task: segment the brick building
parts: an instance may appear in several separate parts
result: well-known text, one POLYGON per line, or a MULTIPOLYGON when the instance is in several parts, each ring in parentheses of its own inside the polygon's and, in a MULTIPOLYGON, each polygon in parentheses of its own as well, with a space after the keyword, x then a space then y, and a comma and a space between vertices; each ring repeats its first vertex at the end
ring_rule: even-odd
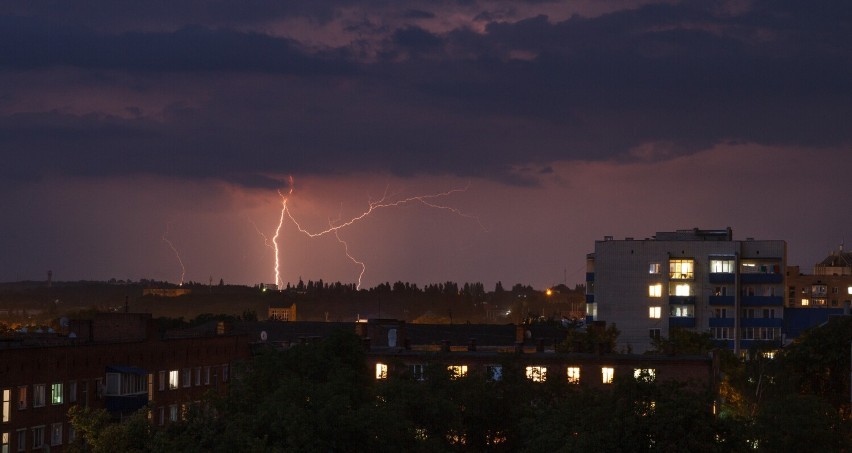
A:
POLYGON ((92 321, 70 322, 67 332, 60 334, 20 334, 0 341, 0 395, 2 399, 0 429, 0 452, 24 452, 50 448, 60 452, 76 435, 68 422, 67 413, 72 405, 107 409, 115 420, 146 406, 152 407, 152 422, 162 425, 178 419, 189 405, 201 400, 202 395, 209 390, 225 392, 232 363, 249 358, 248 342, 244 335, 226 333, 218 335, 204 336, 176 332, 163 334, 157 331, 149 314, 101 313, 92 321))

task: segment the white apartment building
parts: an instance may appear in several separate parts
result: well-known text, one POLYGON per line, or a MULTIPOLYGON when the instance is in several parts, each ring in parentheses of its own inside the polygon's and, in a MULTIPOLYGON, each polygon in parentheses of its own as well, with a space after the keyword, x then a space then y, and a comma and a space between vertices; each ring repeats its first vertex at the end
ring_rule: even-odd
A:
POLYGON ((617 240, 610 236, 595 242, 595 251, 587 256, 587 320, 597 320, 614 323, 621 333, 618 340, 618 349, 631 349, 635 354, 650 350, 652 337, 668 337, 672 328, 684 328, 699 332, 709 332, 719 345, 738 352, 747 350, 758 341, 780 344, 784 301, 786 257, 786 242, 782 240, 734 240, 731 228, 720 230, 702 230, 696 229, 659 232, 654 237, 638 240, 628 238, 617 240))

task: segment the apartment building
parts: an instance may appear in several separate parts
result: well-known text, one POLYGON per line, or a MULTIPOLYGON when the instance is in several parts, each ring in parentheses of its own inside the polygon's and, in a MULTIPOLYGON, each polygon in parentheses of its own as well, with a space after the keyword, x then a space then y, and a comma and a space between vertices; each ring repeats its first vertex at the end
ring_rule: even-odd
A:
POLYGON ((0 344, 0 452, 61 451, 77 437, 66 415, 72 405, 106 409, 115 420, 147 406, 151 409, 151 421, 158 426, 177 420, 209 390, 225 392, 233 362, 249 358, 248 341, 245 336, 225 332, 212 336, 202 336, 191 333, 160 333, 149 314, 108 313, 98 315, 94 320, 70 322, 66 333, 23 333, 4 338, 0 344))
POLYGON ((709 332, 718 345, 738 352, 747 350, 754 344, 780 344, 783 322, 786 258, 786 242, 782 240, 734 240, 732 229, 704 230, 696 229, 659 232, 654 237, 637 240, 633 238, 615 239, 610 236, 595 242, 594 252, 587 255, 586 298, 587 320, 602 320, 616 325, 620 332, 618 349, 641 353, 651 349, 653 338, 668 337, 672 329, 681 328, 699 332, 709 332))

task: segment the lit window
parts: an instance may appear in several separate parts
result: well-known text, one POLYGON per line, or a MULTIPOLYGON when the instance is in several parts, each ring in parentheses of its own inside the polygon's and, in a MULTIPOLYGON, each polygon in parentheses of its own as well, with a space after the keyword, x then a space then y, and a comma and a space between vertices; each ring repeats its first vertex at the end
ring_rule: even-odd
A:
POLYGON ((34 387, 33 398, 33 407, 41 407, 45 405, 45 394, 46 384, 34 384, 33 389, 34 387))
POLYGON ((51 387, 51 400, 52 404, 63 404, 63 383, 54 383, 51 387))
POLYGON ((635 368, 634 371, 634 378, 639 381, 652 382, 655 380, 655 369, 649 368, 635 368))
POLYGON ((9 452, 10 444, 10 433, 6 432, 2 432, 2 444, 0 444, 0 449, 2 449, 2 452, 7 453, 9 452))
POLYGON ((463 377, 467 375, 468 369, 467 365, 452 365, 447 367, 450 374, 451 378, 455 379, 458 378, 463 377))
POLYGON ((179 376, 178 370, 173 370, 169 371, 169 390, 173 390, 178 388, 178 384, 179 376))
POLYGON ((847 293, 850 294, 852 294, 852 286, 849 286, 847 289, 847 293))
POLYGON ((377 363, 375 367, 375 378, 378 379, 386 379, 387 377, 387 373, 388 369, 386 364, 378 363, 377 363))
POLYGON ((568 382, 572 384, 579 384, 580 380, 580 367, 567 367, 567 374, 568 382))
POLYGON ((686 283, 679 283, 677 284, 672 284, 670 288, 670 294, 675 296, 686 297, 691 296, 691 285, 686 283))
POLYGON ((763 352, 763 356, 768 359, 774 359, 775 357, 775 352, 773 351, 769 351, 767 352, 763 352))
POLYGON ((660 263, 650 263, 649 268, 649 274, 659 274, 660 272, 660 263))
POLYGON ((597 303, 587 303, 586 306, 586 316, 596 320, 597 318, 597 303))
POLYGON ((2 389, 2 422, 7 424, 10 420, 11 410, 11 389, 2 389))
POLYGON ((614 374, 614 368, 610 367, 603 367, 601 368, 602 376, 602 383, 605 384, 610 384, 613 382, 614 374))
POLYGON ((734 260, 711 260, 711 273, 734 273, 734 260))
POLYGON ((810 302, 809 299, 805 298, 804 297, 801 301, 801 305, 804 306, 808 306, 810 302))
POLYGON ((670 317, 694 317, 694 310, 693 306, 689 305, 673 305, 670 309, 670 317))
POLYGON ((546 377, 546 367, 538 366, 527 366, 526 369, 526 377, 534 382, 541 382, 545 381, 546 377))
POLYGON ((658 283, 657 284, 653 284, 648 287, 650 297, 661 297, 662 293, 662 284, 658 283))
POLYGON ((675 280, 692 280, 694 276, 693 266, 694 260, 690 259, 676 259, 674 260, 670 260, 670 279, 675 280))
POLYGON ((659 306, 652 306, 650 307, 649 308, 649 318, 657 319, 661 318, 661 307, 659 306))

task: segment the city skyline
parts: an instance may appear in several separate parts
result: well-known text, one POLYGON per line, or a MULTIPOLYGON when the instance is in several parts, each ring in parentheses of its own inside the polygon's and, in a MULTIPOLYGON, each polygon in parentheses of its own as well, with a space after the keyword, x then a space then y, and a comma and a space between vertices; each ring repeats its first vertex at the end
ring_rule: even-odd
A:
POLYGON ((852 92, 851 5, 826 1, 817 7, 777 2, 716 2, 596 1, 576 2, 311 2, 132 5, 95 1, 73 6, 60 2, 0 2, 0 208, 4 214, 0 237, 0 281, 43 280, 50 269, 57 280, 159 279, 248 284, 275 282, 274 253, 267 245, 279 226, 283 193, 293 216, 312 233, 359 216, 373 203, 450 192, 430 205, 415 201, 382 209, 334 234, 312 239, 283 221, 280 239, 281 280, 357 281, 364 262, 363 287, 400 280, 423 284, 451 281, 546 286, 584 283, 585 257, 604 236, 644 238, 663 230, 733 228, 734 238, 786 239, 789 263, 807 271, 846 240, 852 215, 844 206, 850 154, 852 92))

